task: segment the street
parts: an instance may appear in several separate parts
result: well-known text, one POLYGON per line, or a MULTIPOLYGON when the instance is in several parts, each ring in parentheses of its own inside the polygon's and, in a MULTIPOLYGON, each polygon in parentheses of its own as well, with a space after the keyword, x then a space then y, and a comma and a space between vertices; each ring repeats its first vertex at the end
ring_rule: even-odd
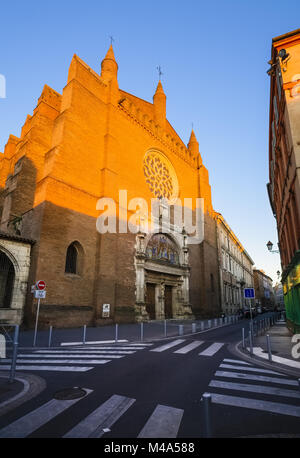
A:
POLYGON ((210 393, 212 397, 211 417, 212 437, 240 437, 278 435, 298 435, 300 430, 300 393, 297 379, 244 361, 232 352, 233 345, 241 340, 241 328, 250 322, 245 320, 239 323, 187 336, 178 336, 153 342, 92 345, 44 349, 20 350, 18 357, 18 366, 29 365, 31 372, 46 380, 47 388, 38 395, 0 418, 0 437, 33 437, 38 438, 79 437, 100 437, 107 440, 118 438, 200 438, 205 436, 205 420, 201 398, 204 393, 210 393), (84 396, 76 399, 55 399, 58 391, 79 386, 85 390, 84 396), (49 372, 49 363, 55 368, 49 372))

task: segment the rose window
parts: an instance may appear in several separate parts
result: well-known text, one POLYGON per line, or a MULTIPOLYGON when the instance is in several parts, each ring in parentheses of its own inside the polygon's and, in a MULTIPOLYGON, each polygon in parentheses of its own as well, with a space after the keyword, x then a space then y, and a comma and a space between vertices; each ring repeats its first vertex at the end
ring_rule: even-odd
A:
POLYGON ((166 157, 160 153, 152 151, 148 152, 144 159, 144 164, 143 169, 146 180, 150 190, 156 198, 166 198, 169 202, 177 198, 178 190, 178 185, 176 175, 172 165, 166 157))

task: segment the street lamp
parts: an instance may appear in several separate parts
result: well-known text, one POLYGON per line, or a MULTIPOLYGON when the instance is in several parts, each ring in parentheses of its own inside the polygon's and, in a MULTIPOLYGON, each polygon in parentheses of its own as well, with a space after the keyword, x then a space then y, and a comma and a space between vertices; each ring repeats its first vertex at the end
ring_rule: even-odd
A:
POLYGON ((274 253, 279 253, 279 250, 272 250, 273 246, 273 244, 270 240, 266 245, 269 251, 269 252, 274 253))

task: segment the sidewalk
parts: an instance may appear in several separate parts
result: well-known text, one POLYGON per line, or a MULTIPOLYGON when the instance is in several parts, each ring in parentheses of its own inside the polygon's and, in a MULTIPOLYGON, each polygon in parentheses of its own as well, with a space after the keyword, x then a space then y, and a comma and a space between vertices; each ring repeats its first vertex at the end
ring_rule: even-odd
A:
POLYGON ((253 362, 259 362, 285 372, 296 377, 300 377, 300 347, 296 353, 299 357, 298 358, 292 357, 292 348, 297 344, 292 342, 292 336, 293 336, 286 326, 286 321, 276 321, 274 326, 271 327, 262 334, 260 332, 254 336, 253 343, 253 356, 250 355, 249 339, 246 340, 246 349, 242 349, 242 341, 237 345, 236 349, 242 357, 246 357, 247 361, 251 360, 253 362), (267 340, 267 336, 269 334, 272 357, 272 361, 270 361, 267 340))
MULTIPOLYGON (((187 335, 206 330, 228 325, 238 321, 237 317, 234 316, 230 317, 226 317, 226 321, 219 318, 208 320, 184 320, 172 319, 168 320, 156 321, 144 322, 141 327, 141 323, 126 324, 110 325, 95 327, 88 327, 84 331, 84 327, 76 328, 53 328, 51 338, 50 346, 55 347, 71 344, 77 345, 83 343, 84 339, 86 344, 95 343, 123 342, 134 342, 158 340, 168 337, 175 337, 179 335, 187 335)), ((33 347, 34 334, 34 330, 20 331, 19 340, 19 348, 24 348, 33 347)), ((50 330, 37 331, 36 347, 49 347, 50 330)))

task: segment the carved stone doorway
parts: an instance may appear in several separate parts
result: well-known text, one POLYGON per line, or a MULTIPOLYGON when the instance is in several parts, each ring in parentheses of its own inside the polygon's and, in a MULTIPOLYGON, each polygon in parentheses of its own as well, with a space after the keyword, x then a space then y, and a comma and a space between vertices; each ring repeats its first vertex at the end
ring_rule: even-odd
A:
POLYGON ((147 283, 146 286, 146 310, 149 315, 149 319, 151 320, 155 320, 156 316, 155 303, 155 287, 156 285, 151 283, 147 283))
POLYGON ((173 287, 168 285, 165 285, 165 296, 164 305, 165 319, 169 319, 173 318, 173 287))

